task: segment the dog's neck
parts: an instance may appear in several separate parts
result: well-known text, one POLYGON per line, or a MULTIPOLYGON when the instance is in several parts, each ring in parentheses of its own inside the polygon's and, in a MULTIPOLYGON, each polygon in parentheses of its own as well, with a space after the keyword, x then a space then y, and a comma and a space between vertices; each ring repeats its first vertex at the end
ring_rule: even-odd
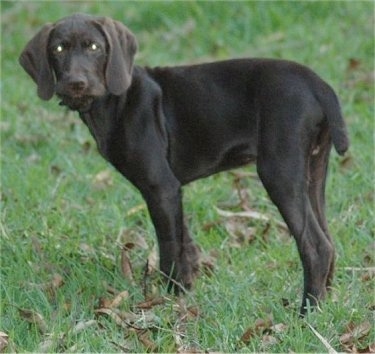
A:
POLYGON ((94 100, 89 110, 82 112, 78 111, 81 119, 85 123, 96 142, 100 153, 106 158, 108 147, 108 142, 113 131, 118 128, 119 124, 118 119, 123 116, 119 112, 124 110, 124 107, 126 103, 126 94, 120 96, 108 95, 98 98, 94 100))

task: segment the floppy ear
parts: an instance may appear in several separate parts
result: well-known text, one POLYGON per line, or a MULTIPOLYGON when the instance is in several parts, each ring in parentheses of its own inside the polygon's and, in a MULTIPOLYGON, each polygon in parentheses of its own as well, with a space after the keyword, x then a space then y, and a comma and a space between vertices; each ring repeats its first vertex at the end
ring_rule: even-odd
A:
POLYGON ((51 24, 46 24, 27 44, 20 56, 19 59, 20 64, 36 83, 38 88, 38 96, 44 100, 49 100, 53 96, 55 83, 52 69, 49 63, 47 48, 49 36, 54 26, 51 24))
POLYGON ((137 45, 135 37, 129 30, 129 29, 120 22, 107 18, 102 18, 96 21, 106 38, 108 45, 108 56, 106 65, 105 78, 109 92, 115 95, 119 95, 123 93, 127 90, 131 83, 133 67, 134 57, 137 49, 137 45))

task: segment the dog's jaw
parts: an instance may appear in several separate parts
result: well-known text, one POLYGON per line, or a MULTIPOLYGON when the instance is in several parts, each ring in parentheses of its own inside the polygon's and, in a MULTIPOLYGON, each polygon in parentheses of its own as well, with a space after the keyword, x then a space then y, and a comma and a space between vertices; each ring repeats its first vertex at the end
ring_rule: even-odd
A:
POLYGON ((94 96, 81 96, 73 97, 65 95, 58 95, 58 96, 61 100, 59 104, 59 105, 63 106, 67 106, 70 110, 75 111, 81 112, 83 113, 89 111, 94 100, 94 96))

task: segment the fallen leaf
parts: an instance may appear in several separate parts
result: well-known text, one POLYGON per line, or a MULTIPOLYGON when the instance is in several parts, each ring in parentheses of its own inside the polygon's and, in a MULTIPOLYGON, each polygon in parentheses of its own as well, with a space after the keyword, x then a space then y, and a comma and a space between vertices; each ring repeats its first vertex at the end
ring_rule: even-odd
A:
POLYGON ((206 275, 209 276, 213 275, 216 265, 216 261, 217 257, 215 257, 214 252, 210 252, 209 254, 201 254, 200 263, 199 269, 206 275))
MULTIPOLYGON (((216 208, 217 211, 220 216, 227 217, 236 217, 245 218, 263 221, 268 222, 270 222, 271 219, 266 215, 255 211, 247 210, 249 211, 233 212, 227 211, 216 208)), ((275 225, 284 230, 289 232, 287 227, 285 223, 277 220, 273 220, 271 221, 275 223, 275 225)))
POLYGON ((257 319, 254 324, 254 326, 248 328, 242 336, 241 341, 246 344, 249 344, 252 338, 263 334, 268 330, 270 330, 270 329, 272 325, 272 320, 271 318, 267 318, 265 319, 257 319))
POLYGON ((348 71, 353 71, 358 69, 361 65, 361 60, 356 58, 350 58, 348 62, 348 71))
POLYGON ((155 327, 155 324, 159 322, 158 317, 154 313, 150 312, 143 311, 138 314, 130 312, 121 311, 117 309, 101 308, 94 310, 94 313, 98 315, 105 315, 109 317, 119 326, 123 328, 132 328, 137 330, 141 330, 155 327))
POLYGON ((51 165, 50 170, 50 171, 54 176, 58 176, 62 173, 62 169, 59 166, 55 165, 51 165))
POLYGON ((255 235, 256 229, 248 226, 244 223, 243 219, 235 217, 231 217, 226 219, 224 224, 226 229, 228 233, 231 237, 229 243, 231 247, 237 248, 241 248, 245 244, 249 244, 255 240, 255 235))
POLYGON ((65 346, 66 336, 63 332, 58 334, 48 334, 44 340, 40 343, 39 344, 37 350, 35 351, 39 353, 60 352, 67 352, 65 346))
POLYGON ((142 203, 142 204, 136 206, 128 210, 126 214, 127 217, 131 216, 138 213, 138 212, 142 211, 146 209, 146 204, 142 203))
POLYGON ((143 231, 138 231, 138 229, 131 228, 129 229, 122 229, 119 233, 116 240, 116 243, 124 245, 128 245, 133 244, 133 247, 136 247, 145 250, 149 249, 148 248, 148 244, 145 239, 143 231))
POLYGON ((246 344, 249 344, 252 338, 257 335, 256 334, 255 331, 253 327, 251 327, 247 329, 241 337, 241 341, 246 344))
POLYGON ((90 151, 91 147, 91 142, 87 140, 85 141, 82 143, 81 142, 81 147, 84 153, 88 153, 90 151))
POLYGON ((366 336, 370 331, 372 327, 371 323, 368 321, 366 321, 356 326, 351 323, 347 326, 347 332, 340 336, 340 343, 346 345, 351 344, 356 340, 358 340, 366 336))
POLYGON ((26 309, 24 309, 18 308, 21 318, 30 323, 35 325, 42 334, 47 332, 47 325, 42 315, 34 311, 26 309))
POLYGON ((77 334, 90 327, 98 324, 96 320, 90 320, 86 321, 81 321, 76 324, 72 329, 71 331, 73 334, 77 334))
POLYGON ((283 333, 287 331, 288 330, 288 326, 286 324, 282 323, 277 323, 279 324, 272 325, 270 328, 270 330, 274 333, 283 333))
POLYGON ((370 269, 364 273, 361 277, 361 280, 364 282, 372 280, 375 276, 375 269, 370 269))
POLYGON ((149 353, 150 352, 156 352, 157 350, 157 346, 150 338, 150 332, 145 330, 141 330, 143 331, 136 331, 137 336, 139 340, 149 353))
POLYGON ((274 345, 279 343, 279 340, 273 336, 269 335, 264 335, 262 338, 261 343, 262 341, 262 346, 265 348, 267 348, 274 345))
POLYGON ((103 308, 112 309, 118 308, 123 300, 127 299, 129 296, 128 290, 127 292, 126 290, 115 294, 115 296, 113 299, 109 299, 104 297, 100 297, 99 300, 99 308, 103 308))
POLYGON ((48 297, 50 301, 54 301, 56 297, 56 291, 65 284, 62 276, 56 273, 57 274, 54 274, 51 281, 45 284, 44 285, 43 287, 46 292, 48 297))
POLYGON ((358 349, 358 352, 361 353, 375 353, 375 342, 371 344, 364 348, 358 349))
POLYGON ((341 169, 346 170, 352 168, 354 164, 354 160, 352 156, 349 153, 343 157, 340 161, 339 165, 341 169))
POLYGON ((123 301, 129 297, 129 295, 128 291, 125 290, 116 295, 115 297, 110 304, 110 308, 115 308, 119 307, 119 306, 123 301))
POLYGON ((157 247, 156 243, 150 252, 147 259, 148 263, 148 274, 150 274, 156 270, 158 269, 159 259, 158 245, 157 247))
POLYGON ((55 344, 56 341, 54 339, 48 338, 39 343, 38 348, 36 352, 41 353, 48 353, 53 352, 53 351, 55 344))
POLYGON ((41 158, 41 156, 40 155, 36 153, 33 153, 27 157, 26 160, 29 164, 32 164, 40 162, 41 158))
POLYGON ((1 331, 0 332, 0 351, 2 354, 7 347, 9 343, 9 338, 7 334, 1 331))
POLYGON ((136 308, 146 310, 152 309, 154 307, 158 305, 164 304, 166 302, 166 298, 162 297, 158 297, 136 304, 138 305, 135 305, 136 308))
POLYGON ((93 179, 92 183, 95 188, 99 190, 100 190, 104 189, 113 185, 113 181, 112 174, 110 170, 106 169, 96 174, 93 179))
POLYGON ((113 310, 108 308, 99 308, 101 309, 94 310, 94 313, 98 315, 106 315, 110 317, 116 324, 117 325, 123 328, 129 328, 129 327, 126 322, 124 322, 122 318, 113 310))

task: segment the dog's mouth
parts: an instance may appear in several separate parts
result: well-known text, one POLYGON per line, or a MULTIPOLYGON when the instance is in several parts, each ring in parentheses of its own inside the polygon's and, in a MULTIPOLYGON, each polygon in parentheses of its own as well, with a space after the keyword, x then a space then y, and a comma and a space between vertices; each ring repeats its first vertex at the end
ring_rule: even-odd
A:
POLYGON ((72 96, 68 95, 64 95, 58 94, 58 96, 61 100, 60 105, 62 106, 66 106, 70 109, 76 111, 84 112, 89 110, 90 109, 95 97, 94 96, 84 95, 76 95, 72 96))

